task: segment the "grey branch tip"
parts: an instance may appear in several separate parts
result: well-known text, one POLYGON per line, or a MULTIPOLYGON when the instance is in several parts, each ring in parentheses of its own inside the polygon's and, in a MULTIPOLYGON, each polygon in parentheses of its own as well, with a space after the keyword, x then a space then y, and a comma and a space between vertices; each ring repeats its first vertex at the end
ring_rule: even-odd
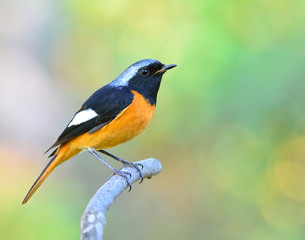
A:
MULTIPOLYGON (((114 175, 101 187, 91 199, 81 219, 81 240, 99 240, 103 239, 103 229, 106 222, 105 216, 106 212, 115 200, 128 186, 126 179, 121 176, 114 175)), ((143 165, 143 169, 141 169, 144 178, 148 178, 149 179, 153 176, 161 172, 162 168, 161 164, 158 160, 153 158, 149 158, 141 161, 135 162, 133 163, 143 165)), ((129 180, 131 184, 141 179, 140 175, 136 168, 129 166, 124 165, 121 170, 122 171, 132 174, 129 180)))

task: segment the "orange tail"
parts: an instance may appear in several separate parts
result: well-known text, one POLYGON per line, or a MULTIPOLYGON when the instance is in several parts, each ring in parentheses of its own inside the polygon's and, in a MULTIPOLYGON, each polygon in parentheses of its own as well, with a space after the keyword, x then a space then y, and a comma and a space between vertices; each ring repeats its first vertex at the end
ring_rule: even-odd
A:
POLYGON ((30 189, 23 201, 22 204, 25 204, 31 197, 40 186, 45 180, 52 172, 55 168, 63 162, 73 156, 67 156, 66 152, 69 149, 60 147, 56 152, 55 154, 39 176, 30 189))

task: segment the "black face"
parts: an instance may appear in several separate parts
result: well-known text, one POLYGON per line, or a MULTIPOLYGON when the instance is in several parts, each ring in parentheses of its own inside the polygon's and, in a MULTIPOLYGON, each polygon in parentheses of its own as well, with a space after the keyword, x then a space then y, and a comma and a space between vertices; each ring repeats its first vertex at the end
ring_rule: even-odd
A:
POLYGON ((153 76, 155 75, 157 71, 161 70, 164 65, 159 62, 155 62, 155 63, 150 64, 146 66, 140 67, 138 71, 138 74, 142 76, 149 76, 149 75, 153 76))
POLYGON ((149 100, 151 104, 155 104, 156 103, 156 99, 159 88, 160 87, 161 79, 165 71, 160 71, 164 66, 164 65, 157 61, 154 62, 143 66, 139 68, 136 74, 130 79, 128 83, 128 87, 132 90, 135 90, 141 94, 147 99, 149 100))

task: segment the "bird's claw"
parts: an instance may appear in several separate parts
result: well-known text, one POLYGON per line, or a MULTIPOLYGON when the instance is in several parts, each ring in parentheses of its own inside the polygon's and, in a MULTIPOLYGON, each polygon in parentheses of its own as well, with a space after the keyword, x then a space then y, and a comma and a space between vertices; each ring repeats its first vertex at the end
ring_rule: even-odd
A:
POLYGON ((115 171, 113 175, 118 175, 124 178, 125 178, 127 184, 127 188, 128 186, 129 188, 128 192, 130 192, 132 188, 132 186, 129 180, 130 177, 131 178, 132 175, 128 172, 118 170, 116 171, 115 171), (129 175, 129 178, 126 176, 127 175, 129 175))
POLYGON ((138 172, 140 176, 141 180, 140 180, 139 184, 142 183, 144 178, 142 172, 140 171, 143 170, 144 166, 140 163, 135 163, 127 162, 124 164, 132 167, 135 168, 138 172), (141 169, 140 168, 141 166, 141 169))

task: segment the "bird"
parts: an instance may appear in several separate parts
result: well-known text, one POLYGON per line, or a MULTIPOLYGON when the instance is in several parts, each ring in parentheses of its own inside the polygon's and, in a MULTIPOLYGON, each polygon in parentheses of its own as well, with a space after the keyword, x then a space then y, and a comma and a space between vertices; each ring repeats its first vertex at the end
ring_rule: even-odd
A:
POLYGON ((147 127, 153 116, 155 109, 157 99, 157 95, 163 74, 168 70, 178 66, 175 64, 166 65, 157 60, 151 59, 143 59, 131 65, 112 81, 96 91, 88 98, 74 115, 71 120, 55 142, 46 152, 55 149, 49 156, 50 160, 30 189, 24 199, 22 205, 26 203, 57 166, 83 151, 87 151, 99 160, 103 162, 112 172, 125 178, 131 190, 131 186, 125 173, 115 169, 100 156, 97 151, 123 163, 131 166, 137 169, 143 182, 143 176, 141 172, 142 165, 126 161, 104 150, 126 142, 132 139, 138 135, 147 127))

